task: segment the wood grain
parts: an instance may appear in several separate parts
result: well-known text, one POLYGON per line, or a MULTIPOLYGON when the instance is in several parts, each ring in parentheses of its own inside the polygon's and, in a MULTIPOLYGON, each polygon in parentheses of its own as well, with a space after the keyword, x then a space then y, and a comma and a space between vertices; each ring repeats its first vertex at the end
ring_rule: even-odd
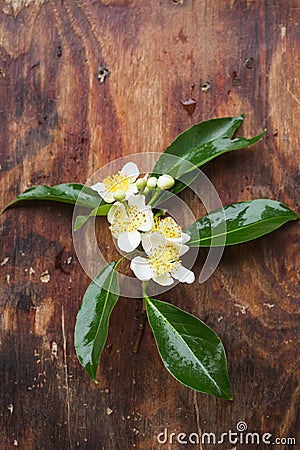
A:
MULTIPOLYGON (((1 22, 0 45, 0 120, 1 208, 29 185, 76 181, 82 183, 101 166, 121 156, 142 152, 161 151, 177 134, 196 122, 213 117, 246 113, 246 120, 240 135, 249 136, 268 128, 266 139, 252 148, 223 156, 205 169, 225 204, 254 198, 268 197, 282 201, 299 213, 300 29, 300 1, 257 1, 153 0, 149 2, 134 0, 62 0, 34 1, 0 0, 1 22), (181 103, 191 98, 196 101, 195 112, 189 115, 181 103), (106 67, 111 75, 101 84, 97 77, 99 66, 106 67)), ((227 350, 234 401, 229 402, 196 393, 178 384, 164 369, 159 359, 149 327, 145 331, 140 353, 132 355, 132 347, 137 331, 140 300, 122 298, 112 316, 109 337, 101 362, 98 387, 91 381, 77 362, 73 346, 73 332, 76 314, 89 279, 76 259, 71 234, 72 208, 65 206, 36 204, 7 211, 1 218, 1 242, 0 259, 1 301, 0 305, 1 449, 74 449, 99 450, 181 448, 179 443, 159 445, 156 436, 166 427, 170 433, 235 432, 237 422, 246 421, 249 431, 299 439, 299 224, 292 223, 266 237, 250 243, 227 249, 215 274, 203 285, 179 286, 161 297, 200 317, 220 335, 227 350), (56 259, 72 261, 65 272, 56 259)), ((188 191, 182 197, 197 211, 198 203, 188 191)), ((236 448, 271 448, 264 444, 248 444, 236 448)), ((205 450, 216 446, 205 444, 185 446, 205 450)), ((204 258, 203 253, 194 270, 199 274, 204 258)), ((236 446, 227 442, 217 447, 228 450, 236 446)), ((275 448, 294 449, 298 446, 282 444, 275 448)), ((100 220, 99 227, 104 233, 107 225, 100 220)))

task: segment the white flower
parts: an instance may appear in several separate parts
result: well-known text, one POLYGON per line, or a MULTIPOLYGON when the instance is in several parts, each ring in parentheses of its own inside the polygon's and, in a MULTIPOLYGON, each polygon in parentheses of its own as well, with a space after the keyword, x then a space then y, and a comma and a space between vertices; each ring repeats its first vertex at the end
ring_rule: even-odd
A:
MULTIPOLYGON (((162 219, 158 217, 154 217, 154 226, 151 232, 155 232, 155 231, 160 233, 164 236, 167 241, 180 244, 185 244, 190 240, 190 236, 183 232, 181 228, 172 217, 167 217, 162 219)), ((147 233, 143 238, 143 242, 149 240, 151 233, 147 233)))
POLYGON ((149 178, 148 177, 147 183, 147 187, 150 188, 155 188, 157 185, 157 178, 153 176, 149 178))
POLYGON ((136 182, 135 184, 138 190, 139 191, 143 191, 147 184, 147 181, 145 177, 141 178, 139 178, 136 182))
POLYGON ((117 202, 121 202, 125 201, 126 197, 126 195, 124 191, 116 191, 114 194, 114 200, 119 201, 117 202))
POLYGON ((157 181, 157 187, 163 190, 169 189, 173 187, 175 183, 175 181, 173 177, 167 174, 164 174, 159 177, 157 181))
POLYGON ((164 286, 173 284, 175 278, 181 282, 193 283, 195 279, 194 273, 188 269, 182 266, 180 257, 189 250, 189 246, 168 242, 161 233, 153 232, 145 242, 143 240, 143 246, 147 256, 146 258, 138 256, 133 259, 130 266, 136 277, 142 281, 147 281, 152 279, 157 283, 164 286))
POLYGON ((107 203, 113 203, 115 200, 114 194, 117 192, 124 192, 126 200, 132 195, 138 192, 135 182, 138 177, 140 173, 138 168, 135 163, 130 162, 125 164, 121 171, 111 176, 106 177, 103 182, 99 182, 90 187, 97 192, 107 203))
POLYGON ((123 203, 117 202, 110 209, 107 216, 112 234, 117 240, 118 246, 122 251, 129 252, 137 248, 141 241, 141 232, 146 232, 151 230, 154 226, 153 213, 150 206, 145 205, 145 195, 132 195, 128 200, 128 205, 123 203))

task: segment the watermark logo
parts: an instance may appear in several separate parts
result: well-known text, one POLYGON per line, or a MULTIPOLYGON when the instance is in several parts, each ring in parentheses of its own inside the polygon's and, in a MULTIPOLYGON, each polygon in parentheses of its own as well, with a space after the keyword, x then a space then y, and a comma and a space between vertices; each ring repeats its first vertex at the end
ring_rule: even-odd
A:
POLYGON ((166 428, 156 436, 156 441, 161 445, 178 445, 178 444, 191 446, 191 444, 198 445, 200 444, 205 445, 218 445, 226 443, 233 445, 241 444, 244 445, 259 445, 263 444, 272 445, 287 445, 296 446, 296 437, 279 437, 267 432, 257 432, 249 431, 247 423, 243 421, 239 421, 234 430, 230 429, 228 431, 218 434, 211 432, 204 432, 201 434, 193 432, 189 434, 182 432, 171 432, 166 428))
POLYGON ((248 428, 246 423, 242 421, 241 421, 237 423, 236 427, 238 431, 243 432, 247 430, 247 428, 248 428))

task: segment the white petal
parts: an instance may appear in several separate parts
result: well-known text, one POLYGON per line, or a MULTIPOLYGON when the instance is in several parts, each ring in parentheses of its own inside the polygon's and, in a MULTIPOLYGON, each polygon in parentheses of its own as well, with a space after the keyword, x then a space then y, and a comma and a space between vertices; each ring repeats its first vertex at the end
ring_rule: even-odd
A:
POLYGON ((130 252, 137 248, 141 241, 141 236, 139 232, 137 231, 133 231, 131 232, 124 232, 119 235, 118 240, 118 246, 121 250, 126 252, 130 252))
POLYGON ((144 237, 142 241, 142 245, 146 253, 149 254, 153 249, 159 247, 157 246, 162 246, 162 248, 165 248, 166 242, 166 240, 162 234, 157 232, 153 232, 146 235, 144 237))
POLYGON ((141 242, 142 242, 142 246, 144 250, 148 255, 152 248, 152 247, 150 239, 151 233, 148 233, 144 235, 141 242))
POLYGON ((128 203, 129 207, 137 207, 138 211, 144 210, 146 206, 145 205, 145 196, 143 195, 133 195, 128 199, 128 203))
POLYGON ((182 238, 180 237, 176 238, 166 238, 168 242, 177 244, 179 245, 183 243, 182 240, 182 238))
POLYGON ((181 282, 185 282, 190 284, 194 282, 195 280, 195 276, 193 272, 186 268, 181 265, 176 269, 176 270, 172 272, 172 275, 173 277, 181 282))
POLYGON ((190 249, 191 248, 186 245, 180 245, 180 249, 179 254, 181 256, 188 252, 190 249))
POLYGON ((130 162, 126 164, 125 164, 120 173, 123 176, 133 177, 134 181, 136 180, 140 173, 138 168, 136 164, 131 162, 130 162))
POLYGON ((130 266, 136 277, 142 281, 146 281, 151 279, 153 275, 153 273, 147 261, 147 259, 139 256, 134 258, 131 262, 130 266))
POLYGON ((91 186, 91 190, 92 189, 99 193, 98 194, 102 193, 105 189, 104 183, 98 182, 97 183, 91 186))
POLYGON ((181 256, 185 254, 185 253, 189 251, 190 248, 186 245, 182 245, 180 242, 180 244, 175 242, 172 242, 172 247, 173 245, 176 249, 180 257, 181 256))
POLYGON ((132 184, 125 193, 126 197, 126 200, 130 200, 128 199, 135 194, 139 193, 138 192, 138 191, 137 187, 133 184, 132 184))
POLYGON ((153 213, 151 207, 146 207, 144 210, 144 211, 139 212, 139 214, 143 214, 142 223, 138 228, 141 231, 145 232, 149 231, 153 228, 154 224, 153 213))
POLYGON ((167 217, 161 220, 161 223, 164 223, 168 225, 168 227, 172 228, 172 227, 174 228, 178 228, 178 225, 174 218, 170 216, 167 217))
POLYGON ((107 215, 108 222, 112 224, 117 216, 119 220, 127 221, 128 219, 127 212, 126 214, 126 209, 123 203, 117 202, 116 202, 110 209, 107 215))
POLYGON ((170 285, 174 283, 174 281, 172 277, 166 274, 162 275, 161 275, 153 277, 153 281, 154 281, 159 284, 163 286, 165 286, 170 285))
POLYGON ((184 244, 189 241, 191 237, 186 233, 182 232, 182 243, 184 244))
POLYGON ((113 237, 116 239, 119 237, 120 233, 118 230, 117 231, 113 225, 112 224, 109 228, 113 237))
POLYGON ((179 256, 181 256, 185 254, 190 248, 186 245, 182 245, 181 243, 173 242, 175 241, 169 239, 166 241, 169 241, 171 245, 175 248, 178 253, 179 256))
POLYGON ((115 201, 114 197, 114 193, 110 191, 104 191, 103 193, 99 193, 99 195, 103 198, 105 202, 109 203, 113 203, 115 201))

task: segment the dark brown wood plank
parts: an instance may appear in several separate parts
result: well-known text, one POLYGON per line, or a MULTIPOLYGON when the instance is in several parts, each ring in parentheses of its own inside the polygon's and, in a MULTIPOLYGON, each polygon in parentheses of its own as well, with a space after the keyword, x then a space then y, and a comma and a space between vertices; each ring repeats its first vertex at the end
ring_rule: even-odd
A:
MULTIPOLYGON (((299 138, 300 88, 299 83, 300 3, 296 1, 218 1, 186 0, 177 3, 171 0, 144 2, 136 0, 36 0, 0 0, 1 22, 0 55, 0 121, 1 207, 31 184, 53 184, 72 181, 83 182, 102 165, 121 156, 139 152, 160 151, 181 131, 196 122, 213 117, 246 113, 242 134, 249 136, 268 128, 266 139, 251 149, 225 155, 207 167, 206 172, 218 190, 224 204, 253 198, 268 197, 283 201, 299 213, 299 138), (101 84, 97 77, 99 64, 109 69, 111 75, 101 84), (181 103, 192 97, 196 102, 195 112, 190 116, 181 103)), ((1 243, 0 257, 1 303, 0 307, 1 449, 137 449, 181 448, 180 444, 159 445, 155 437, 166 428, 171 433, 221 433, 236 429, 236 422, 245 421, 250 431, 300 439, 299 428, 299 224, 293 223, 267 237, 233 248, 228 248, 216 272, 204 285, 178 286, 161 297, 200 317, 218 333, 226 346, 235 401, 229 402, 196 393, 178 384, 165 370, 159 360, 150 328, 146 328, 140 352, 133 356, 132 347, 137 330, 139 300, 122 298, 112 315, 110 333, 101 363, 97 387, 86 375, 76 359, 73 346, 73 332, 76 314, 89 280, 77 261, 71 235, 72 207, 40 204, 9 210, 1 218, 1 243), (59 257, 72 259, 66 274, 56 263, 59 257)), ((182 196, 196 211, 202 208, 189 192, 182 196)), ((185 448, 209 449, 216 446, 191 444, 185 448)), ((270 448, 262 444, 239 446, 244 449, 270 448)), ((199 274, 204 254, 194 268, 199 274)), ((298 447, 283 444, 275 448, 290 449, 298 447)), ((101 231, 106 229, 105 221, 98 220, 101 231)), ((236 448, 227 442, 217 448, 236 448)))

